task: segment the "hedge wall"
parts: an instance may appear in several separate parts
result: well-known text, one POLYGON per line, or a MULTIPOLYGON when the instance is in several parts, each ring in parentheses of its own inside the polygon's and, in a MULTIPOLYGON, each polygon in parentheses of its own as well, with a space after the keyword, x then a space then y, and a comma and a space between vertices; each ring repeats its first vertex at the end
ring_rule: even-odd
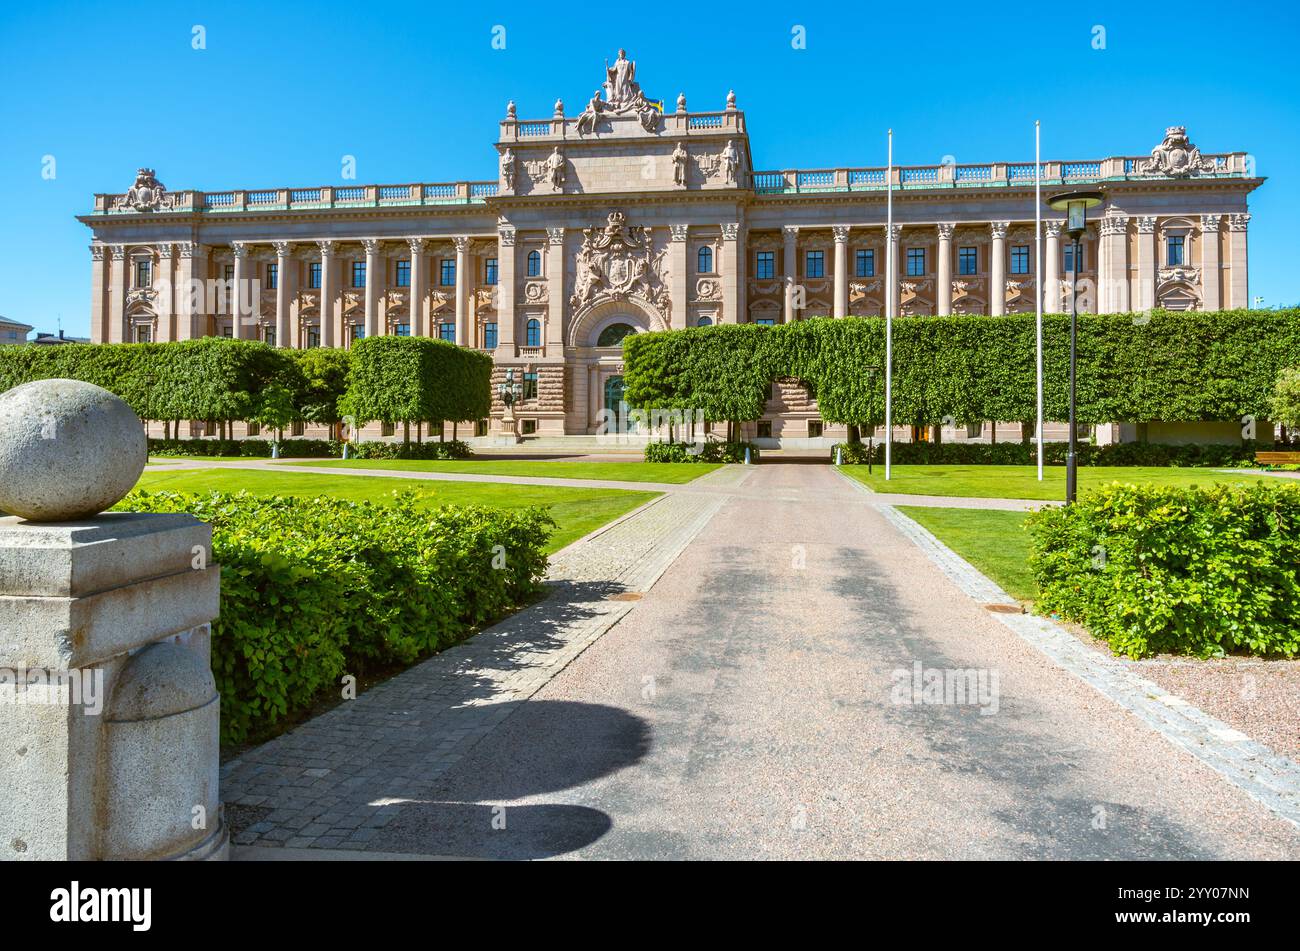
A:
POLYGON ((390 423, 424 421, 464 421, 484 418, 490 414, 492 359, 488 355, 447 342, 428 338, 385 336, 360 340, 353 345, 348 390, 338 406, 342 415, 354 417, 357 425, 376 420, 390 423))
MULTIPOLYGON (((1256 445, 1250 441, 1237 445, 1194 444, 1172 445, 1134 442, 1102 445, 1081 442, 1076 445, 1078 464, 1084 466, 1168 466, 1229 468, 1255 466, 1256 445)), ((1037 463, 1036 444, 1017 441, 994 443, 894 443, 891 460, 896 464, 965 465, 1028 465, 1037 463)), ((875 464, 884 464, 884 443, 839 443, 830 450, 830 458, 834 459, 838 448, 842 464, 867 464, 869 451, 875 464)), ((1069 443, 1052 441, 1044 443, 1044 464, 1052 466, 1064 465, 1069 443)))
POLYGON ((330 498, 279 498, 215 492, 207 495, 136 491, 118 504, 121 509, 140 512, 188 512, 213 525, 213 557, 222 567, 220 614, 213 623, 212 664, 221 698, 221 737, 227 743, 265 734, 278 721, 339 693, 343 674, 361 675, 367 666, 407 664, 465 638, 476 629, 536 598, 547 563, 544 547, 554 524, 543 509, 505 511, 476 507, 423 508, 408 492, 382 504, 349 502, 330 498))
MULTIPOLYGON (((1079 317, 1078 419, 1082 422, 1232 420, 1248 414, 1269 419, 1270 393, 1282 368, 1300 363, 1300 310, 1086 315, 1079 317)), ((624 339, 625 399, 635 408, 701 410, 709 420, 752 420, 761 417, 774 378, 788 376, 804 380, 827 422, 877 426, 883 422, 885 323, 880 317, 839 318, 815 318, 777 326, 725 325, 632 335, 624 339)), ((936 424, 948 417, 963 423, 983 420, 1032 421, 1035 417, 1035 316, 1005 316, 902 317, 894 321, 894 418, 897 423, 936 424)), ((1045 417, 1055 420, 1067 419, 1068 315, 1044 315, 1044 373, 1045 417)))

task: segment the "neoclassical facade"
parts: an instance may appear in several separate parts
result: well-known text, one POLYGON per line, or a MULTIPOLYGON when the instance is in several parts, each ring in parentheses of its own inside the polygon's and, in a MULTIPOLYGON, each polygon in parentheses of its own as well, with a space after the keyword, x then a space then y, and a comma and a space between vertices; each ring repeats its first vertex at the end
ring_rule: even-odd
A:
MULTIPOLYGON (((525 436, 591 434, 621 398, 621 338, 628 333, 722 323, 781 323, 818 315, 883 314, 888 302, 887 245, 896 263, 893 308, 899 315, 1031 313, 1041 291, 1047 311, 1064 309, 1072 254, 1058 214, 1045 210, 1042 274, 1034 257, 1034 163, 900 167, 864 167, 771 171, 753 170, 747 121, 731 92, 718 111, 691 112, 683 95, 668 103, 647 98, 636 77, 636 64, 620 51, 597 91, 575 117, 558 101, 547 119, 519 119, 512 101, 498 127, 495 181, 170 192, 145 168, 126 194, 96 194, 94 211, 79 218, 93 231, 91 330, 95 342, 183 340, 212 334, 255 339, 286 347, 346 347, 365 334, 429 335, 492 353, 498 381, 512 368, 525 389, 516 413, 525 436), (886 233, 886 191, 893 185, 894 227, 886 233)), ((1202 153, 1176 125, 1149 154, 1042 164, 1043 192, 1095 187, 1107 196, 1090 223, 1078 264, 1082 308, 1104 312, 1165 308, 1213 310, 1248 306, 1247 195, 1261 183, 1246 152, 1202 153)), ((797 383, 777 381, 768 414, 748 435, 792 445, 836 438, 797 383)))

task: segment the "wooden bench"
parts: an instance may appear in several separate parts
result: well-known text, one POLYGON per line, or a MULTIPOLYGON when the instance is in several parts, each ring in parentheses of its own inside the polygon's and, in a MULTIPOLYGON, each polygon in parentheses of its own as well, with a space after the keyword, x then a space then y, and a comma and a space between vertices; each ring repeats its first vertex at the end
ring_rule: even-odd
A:
POLYGON ((1268 465, 1300 465, 1300 451, 1284 451, 1280 452, 1272 451, 1270 452, 1257 452, 1255 458, 1257 463, 1268 465))

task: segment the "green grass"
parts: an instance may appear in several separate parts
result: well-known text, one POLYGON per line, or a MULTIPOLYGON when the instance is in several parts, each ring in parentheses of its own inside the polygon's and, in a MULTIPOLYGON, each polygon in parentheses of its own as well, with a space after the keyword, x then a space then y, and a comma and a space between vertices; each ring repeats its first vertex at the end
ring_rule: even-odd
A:
POLYGON ((1010 511, 899 506, 899 510, 928 530, 946 545, 999 585, 1014 598, 1024 601, 1037 599, 1038 591, 1028 565, 1030 549, 1030 535, 1021 527, 1028 513, 1010 511))
POLYGON ((149 457, 148 465, 164 465, 173 463, 194 461, 221 462, 256 461, 260 457, 249 457, 202 455, 186 455, 182 456, 167 456, 149 457))
POLYGON ((290 463, 286 461, 275 464, 308 466, 322 468, 344 468, 556 478, 648 482, 671 484, 687 483, 718 468, 717 464, 691 463, 601 462, 530 460, 488 460, 480 459, 451 461, 381 459, 377 460, 328 460, 290 463))
MULTIPOLYGON (((869 475, 866 466, 843 466, 840 470, 876 491, 905 494, 1039 500, 1064 500, 1066 469, 1062 466, 1045 466, 1043 482, 1037 480, 1035 466, 978 465, 962 466, 927 465, 898 465, 893 467, 893 478, 887 483, 884 478, 884 467, 877 464, 869 475)), ((1157 467, 1079 467, 1079 495, 1112 482, 1137 483, 1176 486, 1206 485, 1218 482, 1253 482, 1274 477, 1201 468, 1157 467)))
POLYGON ((237 492, 243 490, 262 495, 305 496, 329 495, 336 498, 382 502, 397 490, 410 490, 431 507, 447 504, 478 505, 508 509, 539 505, 548 506, 557 526, 546 549, 553 552, 649 500, 660 493, 609 489, 518 485, 367 477, 363 476, 293 473, 239 469, 195 469, 183 471, 145 472, 136 486, 141 489, 198 492, 210 491, 237 492))

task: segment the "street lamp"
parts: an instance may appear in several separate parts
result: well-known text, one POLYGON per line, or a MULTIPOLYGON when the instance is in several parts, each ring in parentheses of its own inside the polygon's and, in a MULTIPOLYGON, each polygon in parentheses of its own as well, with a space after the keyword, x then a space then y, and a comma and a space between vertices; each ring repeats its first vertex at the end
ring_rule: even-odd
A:
POLYGON ((509 410, 522 396, 523 387, 521 383, 515 381, 515 368, 508 368, 505 377, 505 382, 499 385, 498 390, 503 404, 509 410))
POLYGON ((1086 209, 1102 204, 1104 197, 1099 191, 1080 191, 1060 194, 1049 199, 1048 204, 1054 210, 1067 212, 1066 231, 1072 240, 1071 279, 1072 283, 1070 319, 1069 402, 1069 431, 1066 464, 1066 504, 1075 502, 1077 486, 1076 421, 1077 313, 1077 280, 1081 250, 1081 238, 1086 228, 1086 209))

